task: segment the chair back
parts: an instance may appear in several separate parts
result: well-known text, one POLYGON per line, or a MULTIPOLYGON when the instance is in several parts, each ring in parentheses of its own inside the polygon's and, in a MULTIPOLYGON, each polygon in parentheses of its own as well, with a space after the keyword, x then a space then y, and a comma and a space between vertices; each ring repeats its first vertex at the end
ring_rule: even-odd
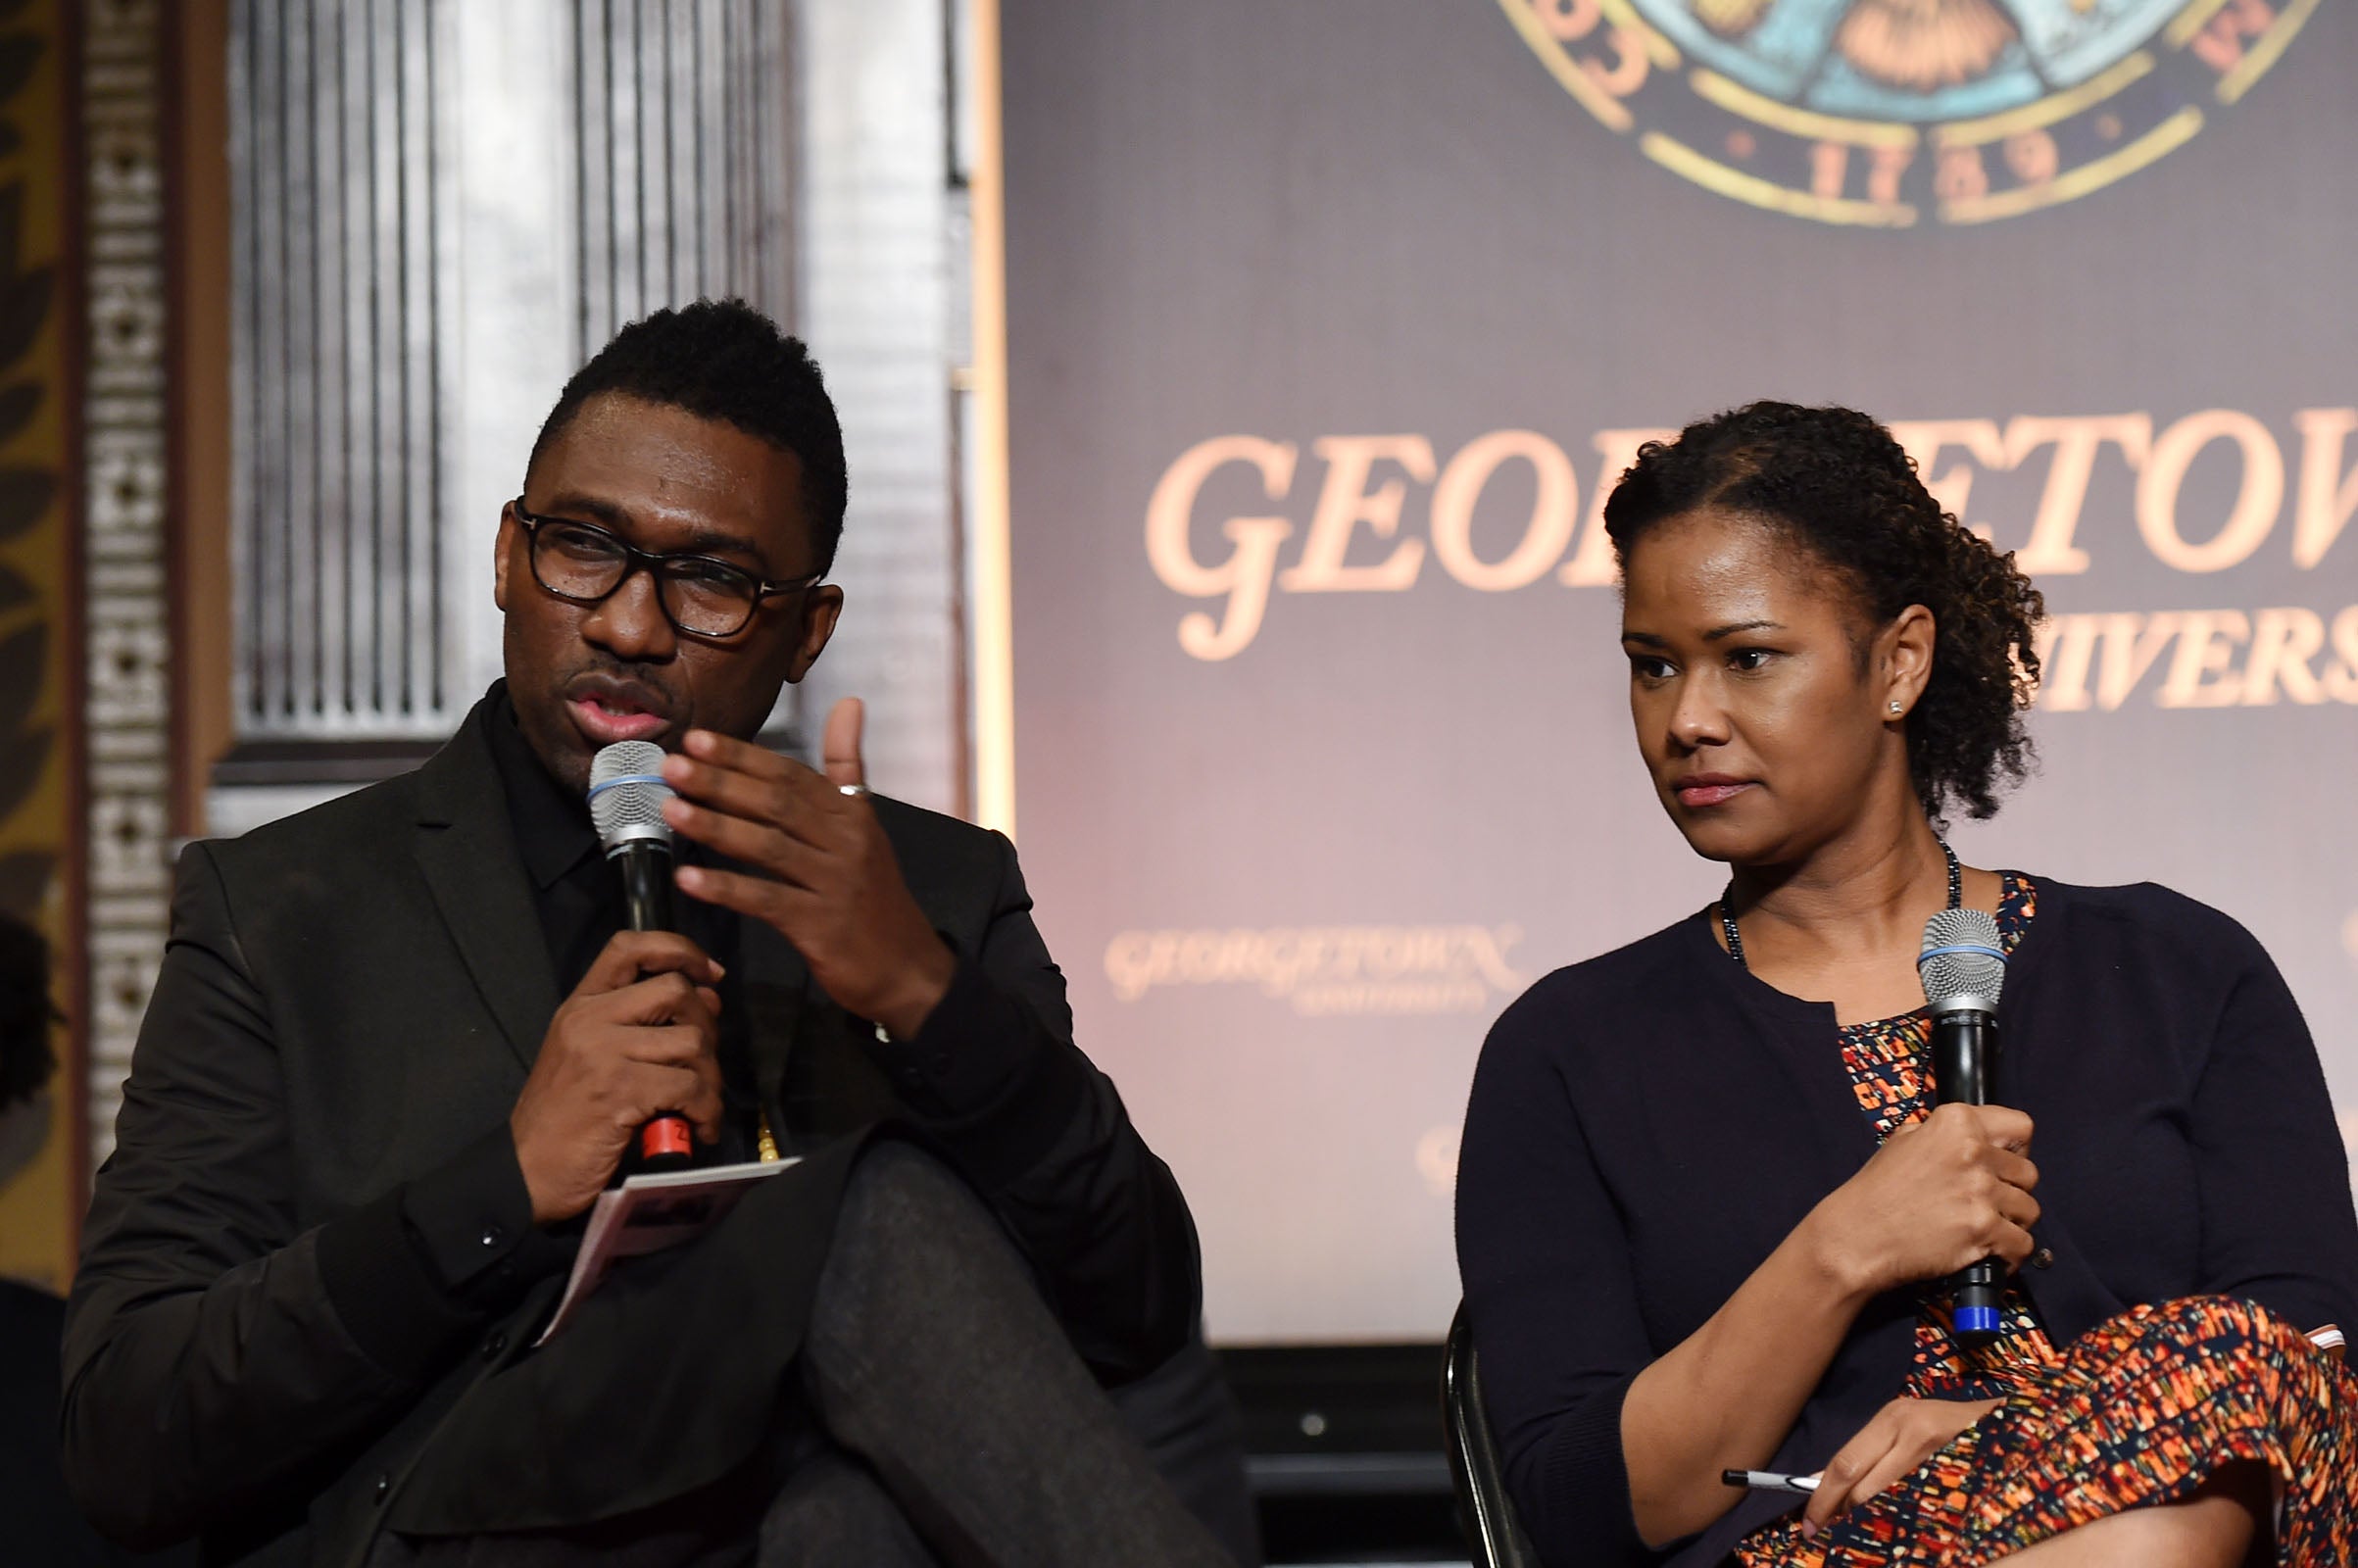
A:
POLYGON ((1444 1427, 1461 1523, 1477 1568, 1539 1568, 1539 1559, 1516 1518, 1505 1485, 1502 1463, 1488 1418, 1479 1380, 1477 1360, 1461 1303, 1450 1325, 1446 1348, 1442 1389, 1444 1427))

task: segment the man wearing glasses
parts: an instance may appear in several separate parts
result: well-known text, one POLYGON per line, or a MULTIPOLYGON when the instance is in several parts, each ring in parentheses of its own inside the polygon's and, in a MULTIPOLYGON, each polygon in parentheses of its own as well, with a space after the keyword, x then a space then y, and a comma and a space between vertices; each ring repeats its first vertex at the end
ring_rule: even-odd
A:
POLYGON ((99 1177, 69 1318, 65 1437, 70 1482, 101 1527, 133 1544, 203 1536, 209 1562, 694 1564, 1221 1562, 1097 1389, 1158 1368, 1189 1345, 1201 1291, 1192 1224, 1173 1181, 1071 1038, 1070 1015, 1006 840, 866 792, 856 701, 828 717, 822 773, 752 744, 784 683, 801 679, 830 640, 845 595, 823 581, 846 511, 846 477, 835 413, 803 347, 743 304, 705 302, 628 326, 564 389, 499 528, 494 577, 507 673, 420 770, 181 860, 172 945, 139 1041, 111 1161, 99 1177), (590 1207, 650 1117, 683 1114, 711 1161, 805 1156, 692 1245, 623 1265, 548 1345, 534 1349, 590 1207), (620 739, 660 743, 682 855, 678 933, 632 931, 582 802, 594 753, 620 739))

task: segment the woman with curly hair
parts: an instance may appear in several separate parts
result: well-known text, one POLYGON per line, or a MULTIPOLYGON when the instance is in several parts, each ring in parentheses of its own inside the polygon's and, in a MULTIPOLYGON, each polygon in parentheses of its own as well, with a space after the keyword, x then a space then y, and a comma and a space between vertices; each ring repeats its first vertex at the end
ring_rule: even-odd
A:
POLYGON ((2358 1557, 2358 1382, 2311 1332, 2358 1320, 2358 1220, 2322 1073, 2300 1013, 2263 950, 2230 918, 2152 884, 2104 889, 1960 865, 1940 835, 1950 809, 1985 818, 2026 767, 2040 595, 2011 563, 1940 511, 1889 432, 1861 414, 1762 402, 1645 447, 1604 509, 1624 576, 1623 635, 1639 747, 1664 808, 1695 853, 1731 867, 1720 901, 1649 939, 1540 980, 1496 1025, 1481 1055, 1464 1131, 1456 1223, 1469 1324, 1517 1510, 1546 1562, 1795 1565, 2344 1564, 2358 1557), (1929 916, 1962 905, 1993 915, 2006 956, 1997 1106, 1936 1106, 1917 950, 1929 916), (1996 1334, 1958 1332, 1946 1281, 1991 1256, 2007 1268, 1996 1334), (1823 1474, 1809 1499, 1724 1485, 1730 1468, 1823 1474))

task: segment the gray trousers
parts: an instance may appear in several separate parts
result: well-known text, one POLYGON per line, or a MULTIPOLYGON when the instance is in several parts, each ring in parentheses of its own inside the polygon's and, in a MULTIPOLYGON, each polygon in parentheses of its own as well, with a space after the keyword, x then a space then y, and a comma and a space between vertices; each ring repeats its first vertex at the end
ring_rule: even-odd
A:
POLYGON ((719 1486, 634 1517, 565 1531, 453 1539, 389 1538, 370 1556, 371 1568, 555 1568, 591 1561, 619 1568, 1004 1568, 1115 1563, 1125 1568, 1229 1568, 1235 1560, 1179 1499, 1066 1342, 998 1222, 960 1180, 923 1152, 889 1141, 868 1151, 851 1177, 801 1355, 803 1422, 780 1451, 719 1486))

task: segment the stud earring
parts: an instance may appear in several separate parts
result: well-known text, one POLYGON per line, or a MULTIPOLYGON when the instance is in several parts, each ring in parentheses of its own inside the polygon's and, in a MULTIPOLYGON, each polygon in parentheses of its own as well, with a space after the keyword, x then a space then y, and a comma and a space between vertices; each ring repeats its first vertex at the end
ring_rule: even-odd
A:
POLYGON ((1891 700, 1889 705, 1890 711, 1894 714, 1899 714, 1902 710, 1902 704, 1897 700, 1891 700))

